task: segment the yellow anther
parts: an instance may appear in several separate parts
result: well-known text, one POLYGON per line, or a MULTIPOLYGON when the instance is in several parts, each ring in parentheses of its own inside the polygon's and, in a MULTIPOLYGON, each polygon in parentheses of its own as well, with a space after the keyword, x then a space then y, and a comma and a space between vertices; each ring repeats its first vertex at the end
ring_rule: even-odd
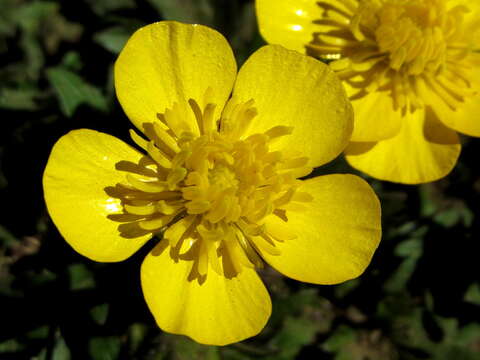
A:
POLYGON ((182 167, 177 167, 179 168, 172 169, 169 173, 167 177, 166 183, 167 183, 170 190, 175 190, 177 186, 177 184, 183 180, 186 177, 187 173, 187 169, 182 167))
POLYGON ((163 153, 156 147, 155 146, 153 141, 150 141, 147 145, 147 151, 150 156, 157 164, 166 169, 171 167, 171 162, 167 156, 163 153))
POLYGON ((280 137, 287 135, 290 135, 293 131, 293 127, 287 126, 275 126, 264 133, 271 139, 271 140, 280 137))
POLYGON ((154 204, 147 205, 143 206, 137 206, 126 204, 125 203, 124 208, 128 213, 136 215, 150 215, 154 214, 158 211, 157 210, 154 204))
POLYGON ((172 219, 172 216, 166 216, 164 215, 157 218, 141 221, 138 223, 139 227, 145 230, 152 231, 159 230, 163 227, 167 225, 172 219))
POLYGON ((186 204, 186 208, 188 213, 191 214, 201 214, 209 210, 211 206, 211 205, 210 201, 204 200, 195 200, 186 204))
POLYGON ((141 191, 143 191, 149 193, 156 193, 161 192, 165 190, 168 190, 167 185, 165 182, 157 181, 149 181, 141 180, 136 178, 130 174, 127 174, 126 177, 128 182, 135 188, 141 191))

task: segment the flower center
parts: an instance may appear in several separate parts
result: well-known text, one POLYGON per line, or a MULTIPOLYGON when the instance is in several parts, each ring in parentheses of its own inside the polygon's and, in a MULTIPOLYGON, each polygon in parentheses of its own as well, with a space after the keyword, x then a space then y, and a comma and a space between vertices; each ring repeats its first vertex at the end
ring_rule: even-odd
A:
POLYGON ((405 72, 412 75, 419 75, 428 67, 429 71, 435 72, 445 63, 446 55, 445 22, 447 18, 443 2, 436 0, 417 1, 404 2, 392 1, 386 3, 377 11, 378 26, 375 31, 375 37, 380 51, 389 54, 391 69, 400 70, 403 66, 405 72))
POLYGON ((131 131, 132 140, 148 154, 137 164, 116 164, 119 170, 127 171, 127 183, 116 185, 116 195, 122 199, 124 214, 116 221, 125 221, 118 229, 127 236, 130 232, 136 234, 144 232, 161 233, 171 246, 173 255, 180 259, 193 259, 192 278, 204 279, 210 267, 218 273, 233 277, 245 267, 263 266, 259 255, 264 251, 274 255, 280 254, 275 243, 293 239, 296 235, 283 230, 269 228, 267 218, 272 215, 288 222, 287 212, 292 209, 302 211, 302 203, 312 201, 311 195, 297 191, 300 184, 298 178, 308 175, 312 169, 307 164, 309 158, 288 156, 283 152, 272 148, 272 144, 293 131, 292 127, 278 126, 263 133, 243 136, 257 113, 252 100, 244 103, 237 103, 232 99, 227 103, 220 120, 216 121, 213 117, 215 105, 207 103, 202 110, 198 103, 191 99, 188 104, 197 121, 198 129, 192 129, 183 120, 184 108, 176 104, 159 116, 160 122, 144 123, 144 132, 148 140, 131 131))
POLYGON ((319 2, 319 6, 323 11, 320 19, 314 22, 331 29, 325 32, 314 34, 314 40, 307 45, 308 52, 315 56, 326 59, 341 58, 331 64, 341 78, 358 91, 351 99, 356 99, 375 91, 387 91, 391 94, 396 109, 404 109, 408 107, 412 110, 423 107, 428 98, 426 89, 433 91, 452 109, 456 109, 466 98, 474 95, 467 73, 473 66, 468 57, 472 50, 464 22, 464 16, 469 10, 462 5, 447 9, 447 2, 442 0, 334 0, 328 3, 319 2))

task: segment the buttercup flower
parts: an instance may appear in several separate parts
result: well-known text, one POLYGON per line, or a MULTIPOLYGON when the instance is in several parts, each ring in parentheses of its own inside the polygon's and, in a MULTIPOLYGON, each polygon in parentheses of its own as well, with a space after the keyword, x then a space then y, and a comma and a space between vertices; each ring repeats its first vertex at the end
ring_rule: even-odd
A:
POLYGON ((331 67, 342 80, 354 108, 355 122, 351 143, 345 152, 347 161, 354 167, 376 178, 397 182, 414 184, 436 180, 448 174, 457 161, 461 147, 456 131, 473 136, 480 136, 480 104, 478 93, 480 86, 480 37, 480 2, 463 0, 322 0, 256 0, 257 12, 260 30, 267 41, 305 52, 319 58, 332 60, 331 67))
POLYGON ((55 144, 46 167, 43 183, 48 211, 61 234, 76 251, 96 261, 108 262, 121 261, 130 256, 156 234, 161 240, 144 260, 141 270, 141 284, 146 301, 160 328, 169 332, 186 335, 201 343, 223 345, 255 335, 263 328, 271 312, 270 298, 256 271, 265 262, 290 278, 317 284, 334 284, 358 276, 369 263, 380 239, 380 207, 376 196, 365 181, 353 175, 331 175, 302 180, 311 170, 337 156, 347 144, 352 130, 352 110, 340 82, 329 68, 317 60, 277 46, 264 46, 250 57, 237 75, 235 61, 229 45, 219 33, 203 26, 160 21, 140 29, 130 38, 115 64, 115 86, 120 103, 138 131, 131 131, 132 140, 144 151, 139 151, 116 138, 96 131, 83 129, 70 132, 55 144))

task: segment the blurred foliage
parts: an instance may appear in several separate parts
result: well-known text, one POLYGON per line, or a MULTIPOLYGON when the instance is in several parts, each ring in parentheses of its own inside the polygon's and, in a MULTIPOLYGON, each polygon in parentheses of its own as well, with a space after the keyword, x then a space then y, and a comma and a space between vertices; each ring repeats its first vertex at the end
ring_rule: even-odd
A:
MULTIPOLYGON (((98 264, 81 257, 68 247, 48 218, 42 196, 41 178, 51 147, 58 138, 70 130, 85 127, 107 132, 126 139, 129 124, 114 96, 112 68, 116 56, 131 33, 142 25, 163 19, 207 24, 222 32, 230 41, 240 64, 263 43, 256 28, 253 2, 237 0, 98 0, 55 1, 0 0, 0 193, 2 201, 0 231, 0 359, 74 360, 159 359, 266 359, 405 360, 436 359, 474 360, 480 358, 480 284, 478 258, 480 189, 479 140, 464 138, 464 148, 458 165, 448 179, 416 187, 370 181, 382 200, 384 228, 383 241, 371 265, 362 277, 337 286, 315 286, 294 282, 267 268, 261 274, 271 293, 274 307, 271 319, 261 334, 244 342, 225 347, 202 346, 184 337, 162 333, 156 326, 142 298, 139 281, 139 266, 148 249, 144 249, 127 261, 119 264, 98 264)), ((341 158, 315 173, 354 172, 341 158)))

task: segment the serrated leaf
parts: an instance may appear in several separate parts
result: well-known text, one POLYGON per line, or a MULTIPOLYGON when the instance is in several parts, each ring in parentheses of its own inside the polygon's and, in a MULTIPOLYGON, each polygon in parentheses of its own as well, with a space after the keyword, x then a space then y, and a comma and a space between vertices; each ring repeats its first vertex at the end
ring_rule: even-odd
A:
POLYGON ((103 111, 107 111, 107 103, 105 98, 99 89, 89 84, 76 74, 62 67, 55 67, 47 70, 47 78, 54 89, 59 100, 61 109, 64 114, 69 117, 73 115, 78 106, 82 104, 87 104, 99 110, 103 111))

